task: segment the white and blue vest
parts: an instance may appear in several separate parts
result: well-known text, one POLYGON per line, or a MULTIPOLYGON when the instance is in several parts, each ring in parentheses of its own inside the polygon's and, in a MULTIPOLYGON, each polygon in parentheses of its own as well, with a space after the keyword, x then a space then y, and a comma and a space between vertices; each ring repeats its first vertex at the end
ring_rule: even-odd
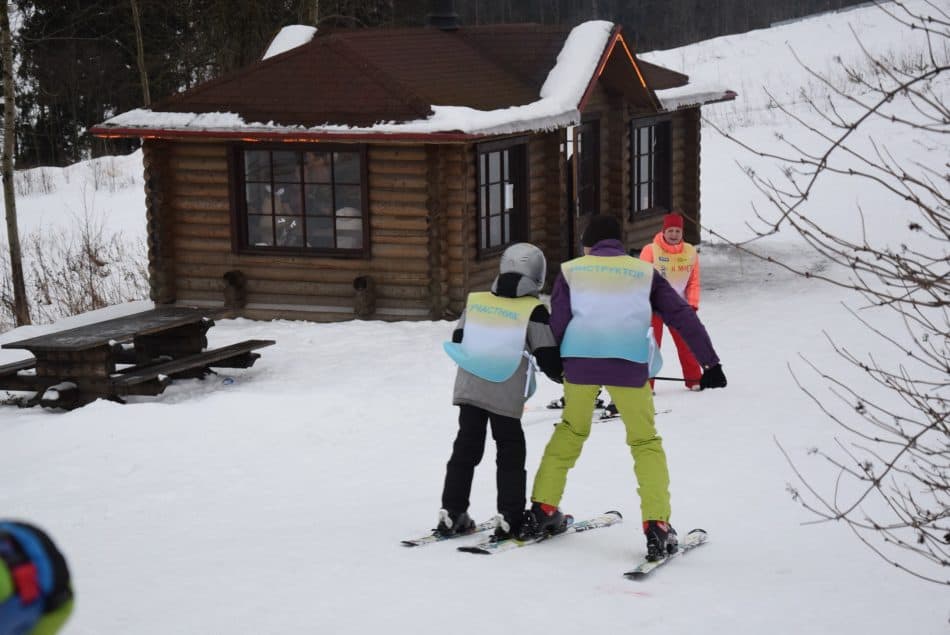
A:
POLYGON ((446 342, 442 345, 446 352, 461 368, 483 379, 493 382, 503 382, 510 378, 519 367, 524 354, 527 329, 531 314, 541 302, 538 298, 531 296, 514 298, 500 297, 488 292, 469 293, 465 311, 464 335, 462 343, 446 342))
POLYGON ((564 263, 560 269, 570 289, 572 317, 565 331, 560 350, 562 357, 619 358, 649 365, 651 377, 659 372, 662 360, 656 347, 651 326, 652 310, 650 300, 654 270, 653 265, 626 255, 605 257, 588 255, 564 263))

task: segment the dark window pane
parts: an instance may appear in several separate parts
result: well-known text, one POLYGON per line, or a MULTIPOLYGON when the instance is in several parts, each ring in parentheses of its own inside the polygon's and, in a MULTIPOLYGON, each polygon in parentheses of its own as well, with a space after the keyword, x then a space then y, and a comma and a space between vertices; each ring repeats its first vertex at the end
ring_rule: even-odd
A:
POLYGON ((247 228, 248 232, 248 243, 252 246, 269 246, 273 245, 273 216, 249 215, 247 228))
POLYGON ((330 216, 333 212, 332 186, 326 185, 306 185, 306 214, 311 215, 330 216))
POLYGON ((330 153, 322 152, 306 152, 304 155, 304 178, 307 183, 331 183, 332 179, 331 162, 331 157, 330 153))
POLYGON ((479 156, 478 166, 479 164, 479 184, 483 185, 487 184, 487 164, 488 158, 487 154, 483 154, 479 156))
POLYGON ((338 152, 334 154, 334 181, 337 183, 356 184, 360 184, 361 180, 360 175, 360 154, 353 152, 338 152))
POLYGON ((334 246, 333 225, 333 220, 329 217, 307 217, 307 246, 313 248, 331 248, 334 246))
POLYGON ((276 238, 278 246, 287 247, 303 247, 303 223, 301 218, 288 216, 276 216, 276 238))
POLYGON ((480 188, 479 195, 479 207, 480 205, 479 214, 480 218, 485 218, 488 214, 488 186, 484 186, 480 188))
POLYGON ((267 151, 247 151, 244 153, 245 175, 245 181, 270 181, 270 153, 267 151))
POLYGON ((503 215, 503 235, 507 243, 512 241, 511 222, 511 214, 507 213, 503 215))
POLYGON ((290 152, 280 151, 272 153, 274 180, 275 182, 288 183, 288 182, 295 183, 301 181, 299 164, 300 156, 298 152, 290 152))
POLYGON ((361 187, 350 185, 338 185, 335 190, 336 194, 336 206, 338 215, 341 208, 348 208, 355 209, 358 216, 361 205, 361 187))
POLYGON ((297 184, 287 184, 279 187, 277 191, 284 191, 279 196, 278 213, 302 216, 303 212, 301 196, 301 186, 297 184))
POLYGON ((246 206, 248 214, 268 214, 272 212, 271 203, 270 186, 258 183, 249 183, 245 185, 246 195, 246 206))
POLYGON ((503 164, 503 181, 510 181, 509 171, 510 159, 510 154, 508 150, 504 150, 501 154, 502 154, 503 164))

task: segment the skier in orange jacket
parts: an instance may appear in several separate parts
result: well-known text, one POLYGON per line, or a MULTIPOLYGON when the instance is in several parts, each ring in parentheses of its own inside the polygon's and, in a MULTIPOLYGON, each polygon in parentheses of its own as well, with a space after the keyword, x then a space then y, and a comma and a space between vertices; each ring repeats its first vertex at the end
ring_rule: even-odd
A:
MULTIPOLYGON (((675 210, 664 217, 662 230, 654 238, 652 243, 648 244, 641 250, 640 260, 653 263, 654 267, 692 308, 698 311, 700 296, 700 271, 698 255, 695 247, 683 240, 683 217, 675 210)), ((675 329, 669 328, 672 337, 677 349, 687 390, 700 390, 699 382, 702 375, 702 369, 684 340, 675 329)), ((659 315, 653 314, 652 325, 658 348, 662 341, 663 323, 659 315)), ((655 383, 651 379, 651 387, 655 383)))

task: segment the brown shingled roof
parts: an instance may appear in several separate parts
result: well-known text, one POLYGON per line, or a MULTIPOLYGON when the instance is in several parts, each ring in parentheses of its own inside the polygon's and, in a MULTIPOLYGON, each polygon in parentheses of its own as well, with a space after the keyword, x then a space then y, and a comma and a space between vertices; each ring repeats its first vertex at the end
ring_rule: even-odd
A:
POLYGON ((340 31, 316 37, 309 43, 157 103, 151 109, 162 112, 236 112, 249 122, 273 122, 285 125, 317 126, 325 123, 365 126, 381 121, 406 121, 428 117, 431 104, 469 107, 484 110, 527 104, 537 100, 540 88, 566 38, 568 31, 527 25, 508 27, 479 27, 449 32, 430 28, 340 31), (493 48, 506 49, 504 53, 492 52, 493 48))
MULTIPOLYGON (((512 24, 460 28, 452 32, 429 28, 368 29, 318 33, 310 42, 153 104, 152 110, 159 112, 234 112, 246 122, 311 127, 332 124, 366 127, 382 121, 402 122, 428 118, 431 105, 464 106, 480 110, 493 110, 532 103, 540 98, 540 90, 572 29, 531 24, 512 24)), ((628 53, 612 52, 603 77, 611 89, 625 93, 635 102, 650 108, 654 101, 632 67, 628 53)), ((687 76, 637 59, 637 63, 650 90, 687 84, 687 76)))

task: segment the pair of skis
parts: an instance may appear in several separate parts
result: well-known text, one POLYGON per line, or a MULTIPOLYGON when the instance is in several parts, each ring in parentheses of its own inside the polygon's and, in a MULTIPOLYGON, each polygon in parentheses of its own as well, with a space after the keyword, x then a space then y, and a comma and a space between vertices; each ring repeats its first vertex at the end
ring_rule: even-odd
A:
MULTIPOLYGON (((610 526, 622 521, 622 515, 615 510, 594 517, 579 521, 567 515, 567 528, 561 533, 543 535, 532 539, 522 540, 515 538, 498 539, 493 536, 474 543, 458 547, 458 551, 486 555, 490 555, 536 544, 567 535, 610 526)), ((687 534, 681 543, 677 552, 657 561, 642 560, 632 569, 622 574, 629 579, 642 579, 658 568, 679 556, 705 543, 707 536, 703 529, 694 529, 687 534)), ((404 540, 400 544, 409 547, 416 547, 467 536, 472 536, 495 527, 494 521, 486 521, 477 525, 470 532, 449 536, 444 536, 435 532, 416 538, 404 540)))

